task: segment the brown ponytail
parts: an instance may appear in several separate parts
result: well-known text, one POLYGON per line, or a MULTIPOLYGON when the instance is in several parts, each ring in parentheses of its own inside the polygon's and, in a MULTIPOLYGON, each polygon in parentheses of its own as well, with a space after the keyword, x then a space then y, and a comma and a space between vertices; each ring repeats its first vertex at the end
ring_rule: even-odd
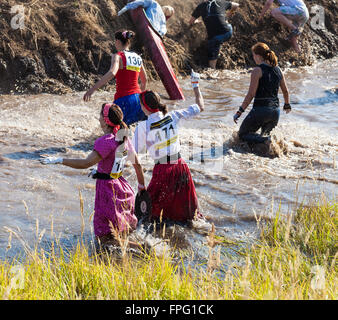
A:
POLYGON ((115 39, 116 39, 121 41, 123 45, 130 45, 131 40, 135 35, 136 34, 132 31, 128 30, 120 30, 116 32, 115 33, 115 39))
POLYGON ((159 109, 164 115, 168 113, 168 109, 166 105, 162 103, 161 102, 160 97, 158 93, 153 91, 146 91, 140 94, 142 95, 141 100, 141 102, 143 98, 145 102, 150 109, 155 109, 153 110, 159 109))
POLYGON ((256 54, 259 55, 272 66, 277 66, 278 62, 278 59, 274 51, 271 50, 267 44, 260 42, 259 42, 252 47, 252 51, 256 54))
MULTIPOLYGON (((124 143, 126 140, 128 136, 128 127, 124 121, 123 120, 124 115, 120 107, 114 103, 110 106, 109 110, 108 117, 111 122, 115 125, 119 125, 121 127, 120 128, 117 132, 115 138, 115 140, 119 142, 120 145, 124 143)), ((106 104, 103 104, 102 107, 101 113, 103 116, 103 110, 106 104)))

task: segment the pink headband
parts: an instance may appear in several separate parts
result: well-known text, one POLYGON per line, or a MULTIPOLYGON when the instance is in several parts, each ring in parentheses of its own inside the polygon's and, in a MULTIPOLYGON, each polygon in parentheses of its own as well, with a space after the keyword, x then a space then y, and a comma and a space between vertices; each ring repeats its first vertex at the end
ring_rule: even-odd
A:
POLYGON ((114 128, 113 132, 114 132, 115 135, 120 128, 120 125, 113 124, 110 120, 109 117, 109 110, 112 105, 110 104, 105 104, 103 111, 103 114, 104 120, 106 123, 108 125, 114 128))

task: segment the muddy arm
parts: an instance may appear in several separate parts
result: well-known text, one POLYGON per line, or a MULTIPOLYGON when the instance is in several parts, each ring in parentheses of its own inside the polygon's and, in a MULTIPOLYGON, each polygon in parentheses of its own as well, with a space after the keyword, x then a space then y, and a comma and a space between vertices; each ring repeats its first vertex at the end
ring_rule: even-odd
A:
POLYGON ((290 102, 289 97, 289 93, 286 82, 284 76, 284 74, 280 83, 280 87, 282 91, 284 99, 284 103, 287 104, 291 103, 290 102))
POLYGON ((143 170, 141 164, 140 164, 137 156, 134 152, 133 158, 135 159, 132 161, 133 167, 134 167, 138 182, 139 185, 145 186, 145 182, 143 170))
POLYGON ((200 87, 196 87, 194 88, 193 88, 195 96, 195 101, 196 103, 200 108, 201 113, 203 110, 204 112, 204 99, 202 94, 199 88, 200 87))
POLYGON ((113 55, 110 69, 95 85, 86 92, 83 98, 84 101, 89 101, 91 96, 96 90, 100 88, 113 78, 116 74, 118 72, 120 61, 119 62, 120 57, 116 54, 114 55, 113 55))
POLYGON ((247 94, 242 104, 242 108, 245 110, 251 102, 254 97, 255 97, 259 82, 260 77, 261 79, 262 74, 261 69, 257 67, 252 71, 251 78, 250 86, 247 94))
POLYGON ((261 20, 265 14, 270 8, 272 5, 274 0, 267 0, 263 8, 259 17, 259 20, 261 20))
POLYGON ((102 160, 102 158, 99 154, 99 153, 94 150, 89 154, 87 158, 83 159, 70 159, 64 158, 62 162, 63 165, 77 169, 85 169, 90 167, 96 164, 100 161, 102 160))

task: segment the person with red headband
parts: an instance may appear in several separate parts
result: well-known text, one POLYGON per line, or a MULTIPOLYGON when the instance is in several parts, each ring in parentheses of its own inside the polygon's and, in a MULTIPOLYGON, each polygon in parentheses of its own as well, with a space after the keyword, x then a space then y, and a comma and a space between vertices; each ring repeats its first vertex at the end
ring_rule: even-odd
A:
POLYGON ((159 96, 156 92, 150 91, 145 91, 141 93, 141 103, 142 109, 148 117, 147 121, 142 121, 137 125, 133 139, 133 144, 137 153, 141 152, 146 149, 155 163, 151 181, 147 189, 151 199, 152 205, 152 218, 156 219, 162 216, 162 219, 169 219, 174 221, 185 222, 194 219, 195 216, 201 217, 198 206, 198 202, 194 184, 188 166, 182 158, 181 159, 178 126, 181 119, 188 119, 195 116, 204 110, 204 100, 199 88, 199 74, 192 72, 192 82, 196 103, 185 109, 168 112, 166 105, 162 104, 159 96))
POLYGON ((116 78, 116 92, 114 96, 114 103, 118 105, 122 110, 124 115, 124 121, 128 126, 136 122, 147 119, 141 108, 139 97, 139 94, 146 89, 147 79, 146 73, 142 61, 142 59, 137 53, 130 51, 131 40, 135 35, 132 31, 124 30, 115 32, 115 46, 118 52, 112 56, 111 66, 108 72, 91 88, 87 91, 83 97, 84 101, 89 101, 92 95, 95 91, 103 86, 114 77, 116 78), (139 78, 141 82, 141 87, 139 84, 139 78))
POLYGON ((93 170, 90 174, 96 180, 96 195, 95 199, 94 228, 95 235, 100 241, 103 244, 113 239, 112 228, 119 233, 124 232, 128 232, 136 228, 138 221, 134 213, 135 195, 131 186, 128 182, 122 175, 125 164, 127 160, 131 161, 134 167, 139 185, 138 186, 139 191, 145 189, 143 171, 131 142, 128 137, 128 128, 123 119, 123 114, 121 109, 115 104, 103 104, 100 116, 100 124, 103 131, 104 135, 96 140, 94 144, 94 150, 84 159, 73 159, 57 157, 47 157, 39 161, 44 164, 62 164, 77 169, 86 169, 98 163, 97 170, 93 170))

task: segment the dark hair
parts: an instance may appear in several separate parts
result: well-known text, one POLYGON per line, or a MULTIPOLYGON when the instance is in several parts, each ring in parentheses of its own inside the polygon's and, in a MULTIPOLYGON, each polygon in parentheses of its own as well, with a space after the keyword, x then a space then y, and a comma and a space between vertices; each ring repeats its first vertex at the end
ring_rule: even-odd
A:
MULTIPOLYGON (((116 137, 120 140, 114 139, 117 141, 121 144, 125 142, 127 137, 128 130, 128 126, 127 125, 123 120, 124 115, 120 107, 114 103, 110 106, 109 110, 108 115, 109 120, 115 125, 120 125, 120 128, 116 134, 116 137), (119 131, 122 129, 124 131, 119 131), (123 134, 123 136, 120 135, 123 134)), ((102 105, 101 113, 103 116, 103 111, 106 104, 106 103, 102 105)), ((108 127, 112 127, 108 125, 107 123, 108 127)))
POLYGON ((123 45, 129 45, 130 43, 130 39, 132 39, 135 35, 136 34, 132 31, 128 30, 120 30, 116 32, 115 33, 115 39, 119 40, 121 41, 123 45))
POLYGON ((273 66, 277 66, 278 62, 278 59, 274 51, 271 50, 267 44, 260 42, 259 42, 252 47, 252 51, 256 54, 262 56, 262 57, 265 61, 269 62, 269 64, 273 66))
MULTIPOLYGON (((161 103, 159 94, 153 91, 146 91, 141 94, 145 97, 144 98, 146 103, 150 108, 151 109, 159 109, 164 115, 168 113, 168 110, 167 106, 161 103)), ((142 102, 142 99, 141 100, 142 102)))

